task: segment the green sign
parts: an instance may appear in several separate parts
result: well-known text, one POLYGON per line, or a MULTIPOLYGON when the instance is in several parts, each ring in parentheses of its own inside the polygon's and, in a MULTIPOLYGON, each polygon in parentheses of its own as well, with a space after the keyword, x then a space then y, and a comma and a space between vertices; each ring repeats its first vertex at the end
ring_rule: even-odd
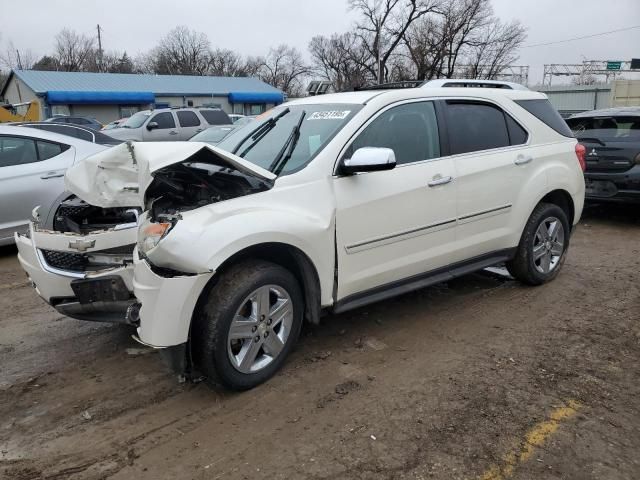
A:
POLYGON ((607 61, 606 68, 608 70, 621 70, 622 65, 622 61, 607 61))

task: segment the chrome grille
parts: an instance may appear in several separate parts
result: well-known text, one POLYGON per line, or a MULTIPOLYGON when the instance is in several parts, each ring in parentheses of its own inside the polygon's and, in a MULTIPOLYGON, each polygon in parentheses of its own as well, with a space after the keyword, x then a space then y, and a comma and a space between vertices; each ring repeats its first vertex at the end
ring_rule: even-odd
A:
POLYGON ((82 254, 71 253, 48 250, 42 250, 43 257, 49 266, 62 270, 78 272, 82 272, 86 271, 87 263, 86 257, 82 254))

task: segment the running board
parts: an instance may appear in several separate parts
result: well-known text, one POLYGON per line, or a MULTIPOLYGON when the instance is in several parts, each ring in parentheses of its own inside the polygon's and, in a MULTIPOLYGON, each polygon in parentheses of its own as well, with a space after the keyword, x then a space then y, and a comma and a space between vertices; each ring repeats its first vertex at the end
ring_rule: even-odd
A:
POLYGON ((333 313, 340 313, 394 297, 403 294, 457 278, 512 259, 516 252, 516 248, 511 248, 480 256, 445 267, 394 282, 359 293, 351 295, 337 302, 333 308, 333 313))

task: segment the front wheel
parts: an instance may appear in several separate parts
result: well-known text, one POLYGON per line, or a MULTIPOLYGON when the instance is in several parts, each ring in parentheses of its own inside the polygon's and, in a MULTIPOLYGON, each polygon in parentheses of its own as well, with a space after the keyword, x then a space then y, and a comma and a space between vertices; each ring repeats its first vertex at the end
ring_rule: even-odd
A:
POLYGON ((565 213, 561 208, 553 204, 541 203, 535 208, 526 225, 514 259, 506 263, 510 274, 518 280, 528 285, 540 285, 555 278, 563 265, 569 245, 570 233, 570 226, 565 213))
POLYGON ((227 387, 236 390, 244 390, 252 388, 267 380, 281 367, 296 341, 301 329, 303 314, 303 300, 300 288, 294 276, 287 270, 277 265, 262 261, 247 261, 232 267, 222 274, 217 284, 213 287, 195 319, 192 335, 193 354, 196 365, 212 383, 218 381, 227 387))

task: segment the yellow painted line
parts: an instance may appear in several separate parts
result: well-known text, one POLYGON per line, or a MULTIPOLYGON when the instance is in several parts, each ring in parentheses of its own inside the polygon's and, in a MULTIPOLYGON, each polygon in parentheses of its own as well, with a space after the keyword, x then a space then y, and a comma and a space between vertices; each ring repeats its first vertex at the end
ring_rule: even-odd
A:
POLYGON ((529 430, 525 436, 523 444, 520 448, 513 451, 504 456, 501 463, 497 465, 493 465, 479 478, 482 480, 506 480, 512 477, 517 466, 526 462, 532 457, 537 447, 543 445, 547 439, 557 431, 560 426, 561 422, 565 421, 574 416, 581 406, 579 402, 570 399, 565 406, 557 408, 552 411, 548 420, 539 423, 529 430))
POLYGON ((16 283, 0 284, 0 290, 10 289, 28 285, 30 283, 28 282, 14 282, 16 283))

